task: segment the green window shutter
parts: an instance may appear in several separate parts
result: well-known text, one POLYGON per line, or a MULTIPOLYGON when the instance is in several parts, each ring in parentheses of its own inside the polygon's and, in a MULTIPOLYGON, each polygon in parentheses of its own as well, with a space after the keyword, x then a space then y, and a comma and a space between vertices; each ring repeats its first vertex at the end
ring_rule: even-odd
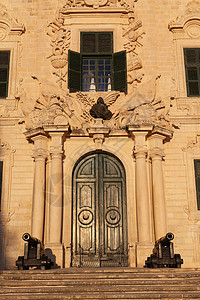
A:
POLYGON ((105 33, 101 32, 103 33, 98 33, 98 53, 104 54, 106 53, 111 54, 113 51, 113 37, 112 32, 103 32, 105 33))
POLYGON ((70 50, 68 52, 68 87, 70 92, 74 92, 82 90, 81 89, 81 54, 70 50))
POLYGON ((3 168, 3 161, 0 161, 0 211, 1 209, 1 202, 2 188, 2 182, 3 168))
POLYGON ((113 33, 111 32, 81 32, 81 37, 80 50, 81 54, 88 55, 92 55, 90 54, 96 55, 100 55, 100 54, 104 55, 107 54, 111 55, 113 52, 113 33))
POLYGON ((127 70, 126 55, 126 51, 122 51, 113 54, 113 84, 114 90, 115 90, 127 93, 127 70))
POLYGON ((10 55, 10 51, 0 51, 0 98, 6 98, 8 95, 8 89, 9 73, 9 69, 10 55))
POLYGON ((86 32, 82 32, 81 35, 81 50, 80 48, 81 53, 87 53, 89 54, 98 52, 96 50, 97 47, 96 42, 96 33, 86 32))
POLYGON ((196 188, 197 202, 197 207, 199 211, 200 209, 200 161, 199 159, 195 159, 194 161, 195 175, 196 188))
POLYGON ((200 49, 198 48, 185 48, 184 50, 185 70, 186 74, 187 94, 188 97, 196 97, 200 96, 200 49))

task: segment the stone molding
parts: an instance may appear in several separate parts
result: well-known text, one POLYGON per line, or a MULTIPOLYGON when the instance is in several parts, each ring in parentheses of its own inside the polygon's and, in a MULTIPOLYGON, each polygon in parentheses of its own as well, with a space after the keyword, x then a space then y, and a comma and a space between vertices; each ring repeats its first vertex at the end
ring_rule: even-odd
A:
POLYGON ((200 2, 196 0, 191 0, 186 6, 186 8, 184 12, 178 16, 176 20, 169 23, 169 30, 170 30, 174 33, 178 33, 178 31, 183 30, 186 25, 186 29, 186 30, 189 36, 193 37, 194 38, 198 38, 200 34, 199 30, 200 29, 195 27, 198 26, 199 28, 200 14, 200 2), (198 30, 199 34, 195 33, 196 30, 198 30), (193 21, 189 24, 186 23, 193 21), (192 25, 192 29, 191 27, 192 25))
POLYGON ((200 212, 197 208, 196 192, 195 177, 194 163, 194 159, 200 159, 200 150, 199 152, 200 146, 200 134, 197 134, 196 136, 187 143, 186 147, 182 148, 183 153, 184 157, 184 161, 186 168, 186 173, 188 197, 189 201, 187 206, 184 209, 185 213, 187 213, 189 220, 195 224, 198 224, 200 221, 200 212))
POLYGON ((18 35, 18 36, 22 35, 25 31, 25 26, 12 17, 11 16, 8 11, 6 7, 2 4, 0 4, 0 41, 1 41, 7 38, 8 35, 18 35))
POLYGON ((9 215, 11 216, 13 213, 10 212, 11 191, 12 169, 14 162, 14 154, 16 150, 11 148, 10 144, 6 141, 0 139, 0 160, 3 161, 3 173, 2 190, 1 213, 0 213, 3 217, 3 214, 7 215, 7 217, 3 219, 5 220, 7 218, 8 222, 10 219, 9 215))

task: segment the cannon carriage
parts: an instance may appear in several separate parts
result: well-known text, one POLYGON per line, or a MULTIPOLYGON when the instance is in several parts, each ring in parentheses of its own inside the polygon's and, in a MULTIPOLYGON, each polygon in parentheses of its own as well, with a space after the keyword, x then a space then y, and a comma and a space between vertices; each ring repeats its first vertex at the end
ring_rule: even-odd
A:
POLYGON ((24 256, 19 256, 16 262, 16 266, 18 267, 18 270, 28 270, 30 266, 31 267, 36 267, 42 269, 40 270, 50 269, 53 264, 50 259, 45 253, 44 246, 42 242, 36 238, 31 236, 29 233, 24 233, 22 237, 22 238, 25 242, 24 247, 24 256))
POLYGON ((183 264, 183 258, 182 260, 180 254, 174 254, 174 249, 173 242, 171 242, 174 238, 174 234, 170 232, 163 237, 156 241, 155 244, 153 251, 153 254, 150 255, 145 262, 145 266, 143 267, 152 268, 181 268, 181 264, 183 264))

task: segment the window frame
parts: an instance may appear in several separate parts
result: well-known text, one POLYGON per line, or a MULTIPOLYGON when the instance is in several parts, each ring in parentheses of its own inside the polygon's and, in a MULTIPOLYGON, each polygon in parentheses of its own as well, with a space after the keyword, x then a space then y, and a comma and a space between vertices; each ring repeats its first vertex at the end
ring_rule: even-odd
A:
POLYGON ((200 182, 199 183, 198 185, 198 178, 199 180, 200 181, 200 174, 198 177, 197 167, 198 168, 197 164, 199 164, 199 169, 200 167, 200 159, 194 159, 194 170, 195 180, 196 194, 197 210, 199 210, 200 212, 200 182))
MULTIPOLYGON (((95 91, 98 92, 106 92, 106 90, 102 90, 104 91, 98 89, 99 87, 98 78, 99 80, 98 72, 97 61, 103 59, 110 59, 111 61, 111 72, 110 76, 111 80, 111 91, 113 87, 113 56, 112 58, 113 50, 113 32, 111 31, 81 31, 80 34, 80 44, 81 64, 81 91, 85 92, 89 92, 89 90, 84 90, 83 87, 83 79, 84 81, 83 74, 83 60, 86 59, 91 60, 95 59, 95 74, 94 78, 96 83, 96 87, 95 91), (108 52, 103 52, 99 51, 99 37, 101 34, 105 34, 110 35, 110 51, 108 52), (84 40, 84 36, 89 35, 90 35, 93 34, 95 39, 95 41, 94 45, 95 51, 88 52, 83 49, 84 40)), ((103 76, 104 80, 107 77, 103 76)))
POLYGON ((187 97, 200 97, 200 48, 191 48, 185 47, 184 49, 183 47, 184 56, 185 74, 186 83, 187 91, 187 97), (187 60, 187 51, 190 50, 194 50, 195 52, 195 60, 197 60, 193 63, 188 63, 187 60), (194 94, 190 93, 190 83, 192 83, 193 82, 197 82, 198 84, 198 89, 199 93, 198 94, 194 94), (197 79, 189 79, 189 68, 196 68, 197 75, 197 79), (199 63, 198 61, 199 59, 199 63))
MULTIPOLYGON (((68 51, 68 88, 70 93, 78 92, 83 90, 82 77, 83 79, 82 72, 82 58, 88 58, 96 56, 97 57, 107 57, 112 58, 111 67, 111 91, 118 91, 122 92, 127 93, 127 63, 126 50, 123 50, 116 52, 113 51, 113 47, 114 41, 113 39, 114 31, 112 31, 112 53, 105 52, 105 53, 96 52, 96 53, 92 52, 90 53, 86 52, 81 53, 70 49, 68 51), (119 57, 121 58, 123 63, 119 62, 119 57)), ((78 31, 80 37, 82 33, 89 33, 93 32, 96 34, 109 32, 111 35, 111 31, 83 31, 78 31)), ((108 91, 94 91, 97 92, 110 92, 108 91)), ((79 49, 81 49, 81 45, 79 43, 79 49)), ((91 91, 83 91, 87 93, 91 91)), ((80 40, 81 42, 81 37, 80 40)))
POLYGON ((1 50, 0 48, 0 53, 3 52, 7 52, 8 54, 8 63, 6 64, 2 64, 2 66, 0 62, 0 70, 3 69, 7 69, 7 76, 6 80, 1 82, 0 80, 0 85, 2 84, 6 84, 6 90, 4 95, 0 95, 0 99, 4 99, 8 97, 9 82, 10 68, 10 54, 11 56, 10 50, 1 50))

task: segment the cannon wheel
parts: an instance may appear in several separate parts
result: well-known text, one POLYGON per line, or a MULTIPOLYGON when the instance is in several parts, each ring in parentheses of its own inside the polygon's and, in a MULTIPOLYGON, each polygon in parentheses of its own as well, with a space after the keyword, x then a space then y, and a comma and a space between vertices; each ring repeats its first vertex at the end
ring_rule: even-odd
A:
POLYGON ((180 254, 175 254, 176 267, 178 268, 182 268, 181 267, 182 260, 180 254))
POLYGON ((158 268, 157 259, 158 258, 154 255, 151 255, 151 262, 152 268, 158 268))

